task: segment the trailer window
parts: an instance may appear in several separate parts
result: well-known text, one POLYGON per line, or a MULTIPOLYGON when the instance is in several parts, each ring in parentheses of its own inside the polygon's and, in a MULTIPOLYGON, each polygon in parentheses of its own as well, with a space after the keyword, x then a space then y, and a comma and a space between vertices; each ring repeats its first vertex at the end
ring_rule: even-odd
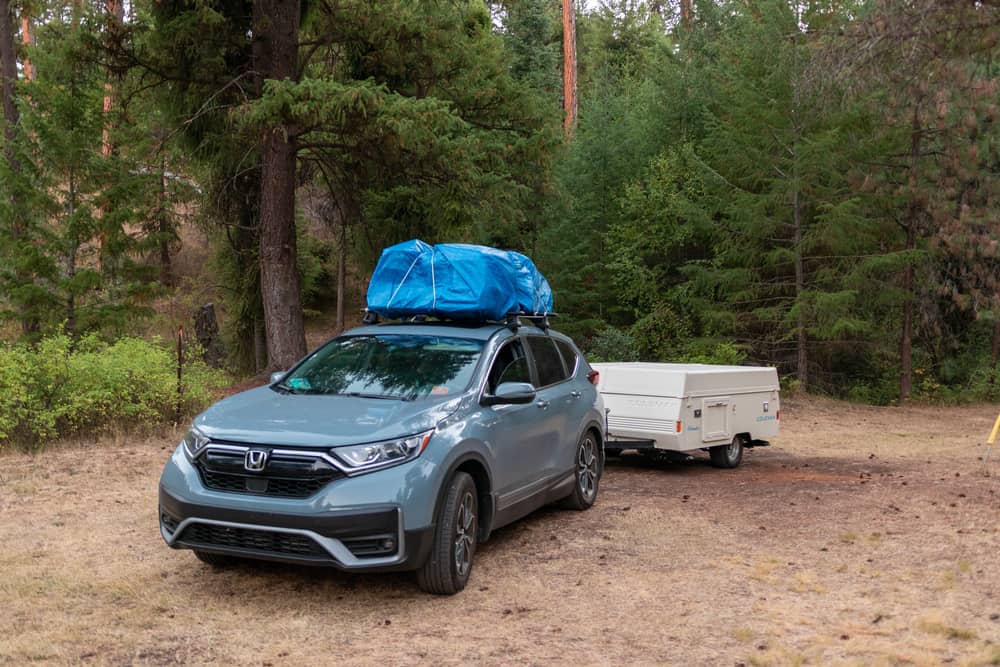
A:
POLYGON ((551 338, 539 336, 529 336, 527 340, 535 361, 538 378, 538 387, 545 387, 565 380, 567 376, 560 356, 551 338))

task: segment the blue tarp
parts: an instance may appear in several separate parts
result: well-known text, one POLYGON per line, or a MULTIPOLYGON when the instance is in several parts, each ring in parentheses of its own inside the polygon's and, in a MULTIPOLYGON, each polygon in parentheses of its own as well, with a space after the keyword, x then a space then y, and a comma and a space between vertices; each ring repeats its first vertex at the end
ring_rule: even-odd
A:
POLYGON ((512 312, 533 314, 551 312, 553 307, 552 293, 548 283, 529 258, 519 253, 481 246, 464 244, 440 244, 432 246, 418 240, 412 240, 384 249, 372 277, 367 294, 368 308, 381 316, 392 319, 421 315, 443 318, 497 320, 512 312))

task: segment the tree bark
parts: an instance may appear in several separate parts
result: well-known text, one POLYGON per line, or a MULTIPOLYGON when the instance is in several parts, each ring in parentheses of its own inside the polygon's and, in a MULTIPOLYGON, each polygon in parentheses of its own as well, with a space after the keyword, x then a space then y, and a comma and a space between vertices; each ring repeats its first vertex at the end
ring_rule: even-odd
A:
MULTIPOLYGON (((110 117, 113 110, 115 101, 114 94, 114 86, 109 72, 105 82, 105 95, 103 101, 103 109, 105 120, 102 136, 102 153, 105 158, 112 156, 115 150, 110 135, 113 125, 110 117)), ((110 32, 114 33, 120 30, 124 19, 124 5, 123 0, 107 0, 106 7, 108 28, 110 32)))
POLYGON ((688 30, 691 28, 693 14, 692 13, 692 0, 680 0, 681 25, 688 30))
POLYGON ((795 301, 797 308, 796 335, 796 366, 797 378, 803 390, 808 390, 808 360, 807 349, 806 316, 803 302, 805 290, 804 263, 802 247, 803 237, 802 200, 799 173, 798 151, 802 132, 799 111, 801 107, 800 93, 802 84, 798 64, 798 32, 793 35, 793 54, 795 70, 793 74, 793 94, 791 114, 792 122, 792 140, 791 145, 793 201, 792 200, 794 236, 795 301))
MULTIPOLYGON (((23 46, 32 46, 34 43, 32 29, 31 17, 23 7, 21 18, 21 37, 23 46)), ((33 65, 28 57, 24 56, 22 60, 22 65, 25 79, 29 81, 34 81, 36 74, 33 65)))
POLYGON ((578 114, 577 87, 577 70, 574 5, 572 0, 562 0, 563 46, 563 87, 564 131, 567 138, 571 137, 575 128, 578 114))
POLYGON ((340 227, 339 252, 338 265, 337 285, 336 304, 336 328, 338 334, 345 329, 345 292, 346 272, 347 250, 347 222, 341 214, 340 227))
POLYGON ((796 367, 797 371, 797 378, 803 390, 808 388, 808 366, 806 320, 802 300, 805 289, 804 276, 804 265, 801 247, 803 239, 801 203, 797 182, 793 194, 794 253, 796 303, 798 308, 797 313, 797 341, 796 345, 797 359, 796 367))
POLYGON ((168 197, 168 182, 166 168, 166 157, 161 157, 159 180, 159 200, 157 206, 157 222, 156 231, 159 238, 160 281, 163 286, 171 286, 173 281, 170 251, 170 242, 173 235, 173 231, 170 219, 170 203, 168 197))
MULTIPOLYGON (((263 130, 261 150, 262 156, 260 222, 260 251, 261 285, 267 342, 268 368, 274 370, 290 368, 306 351, 296 245, 295 208, 296 154, 293 128, 286 122, 280 120, 263 130)), ((300 9, 298 1, 256 0, 253 7, 255 64, 262 80, 295 79, 297 71, 297 43, 300 9)))
MULTIPOLYGON (((2 97, 3 129, 5 144, 3 159, 8 163, 10 171, 14 174, 20 173, 21 168, 14 146, 20 121, 16 87, 18 77, 15 47, 13 10, 9 0, 0 0, 0 97, 2 97)), ((13 215, 10 231, 11 239, 16 243, 25 233, 25 224, 16 194, 10 194, 10 204, 13 215)), ((18 304, 22 333, 28 335, 37 333, 41 328, 37 316, 33 315, 27 303, 18 304)), ((28 281, 28 273, 20 266, 15 266, 14 271, 16 280, 19 284, 28 281)))
MULTIPOLYGON (((116 150, 111 134, 114 127, 112 116, 115 103, 113 76, 110 70, 106 76, 104 88, 103 108, 104 122, 102 130, 102 155, 105 159, 109 159, 115 154, 116 150)), ((107 26, 108 32, 113 35, 120 31, 124 18, 124 0, 106 0, 107 26)), ((115 276, 115 262, 109 262, 106 253, 108 238, 107 229, 102 222, 99 238, 98 269, 102 276, 110 265, 110 276, 113 280, 115 276)), ((97 216, 103 219, 104 215, 103 209, 97 209, 97 216)))
MULTIPOLYGON (((8 0, 0 0, 0 94, 2 94, 2 103, 4 122, 4 134, 8 143, 13 141, 16 135, 16 129, 19 123, 19 112, 16 105, 16 94, 17 68, 15 51, 12 8, 8 0)), ((9 161, 14 159, 12 150, 8 147, 6 156, 9 161)))

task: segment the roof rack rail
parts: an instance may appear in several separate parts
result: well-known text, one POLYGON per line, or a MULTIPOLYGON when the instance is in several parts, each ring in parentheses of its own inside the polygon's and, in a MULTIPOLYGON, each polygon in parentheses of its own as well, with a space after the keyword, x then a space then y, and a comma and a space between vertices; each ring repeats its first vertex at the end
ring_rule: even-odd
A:
MULTIPOLYGON (((551 312, 534 313, 518 312, 511 312, 506 315, 502 323, 515 332, 521 325, 521 320, 526 320, 543 330, 550 328, 549 318, 558 317, 557 313, 551 312)), ((363 324, 368 325, 379 324, 381 320, 377 312, 364 307, 363 312, 363 324)), ((414 322, 423 322, 427 320, 427 314, 419 314, 405 318, 405 321, 414 322)), ((492 320, 481 320, 486 323, 492 320)), ((454 321, 464 321, 462 320, 450 320, 454 321)))

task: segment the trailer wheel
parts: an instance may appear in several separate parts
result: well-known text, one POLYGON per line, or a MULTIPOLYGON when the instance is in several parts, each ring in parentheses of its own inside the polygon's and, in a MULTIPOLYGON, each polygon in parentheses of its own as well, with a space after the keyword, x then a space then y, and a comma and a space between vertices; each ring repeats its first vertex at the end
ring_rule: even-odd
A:
POLYGON ((709 451, 712 465, 718 468, 735 468, 739 466, 743 458, 744 446, 743 438, 737 434, 730 444, 710 447, 709 451))

